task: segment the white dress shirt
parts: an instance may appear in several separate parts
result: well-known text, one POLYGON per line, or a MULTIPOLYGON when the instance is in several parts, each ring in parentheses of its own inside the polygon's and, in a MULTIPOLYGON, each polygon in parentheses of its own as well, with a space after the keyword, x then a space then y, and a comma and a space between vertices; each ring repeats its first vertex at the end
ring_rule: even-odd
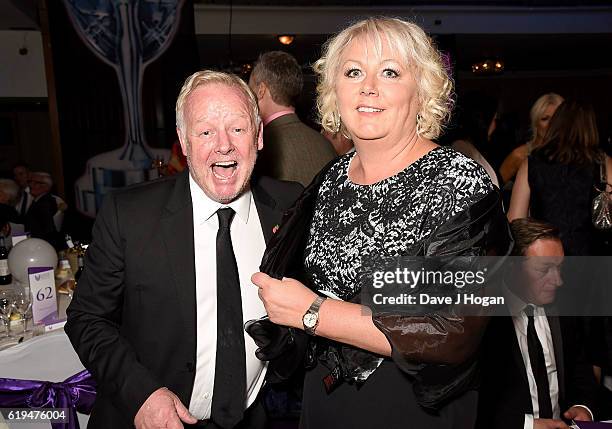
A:
MULTIPOLYGON (((193 205, 196 294, 196 317, 197 335, 195 380, 189 407, 189 411, 198 419, 210 419, 214 385, 217 331, 216 268, 216 238, 218 226, 217 210, 222 207, 231 207, 236 213, 231 223, 230 232, 239 273, 243 315, 243 322, 261 317, 266 314, 265 308, 258 296, 258 288, 251 283, 251 275, 258 271, 265 247, 265 240, 251 190, 245 192, 237 199, 226 205, 214 201, 208 197, 190 176, 190 191, 193 205)), ((256 345, 251 337, 245 331, 246 375, 246 388, 245 409, 253 403, 264 381, 266 369, 266 365, 255 357, 256 345)))
POLYGON ((19 199, 14 206, 17 212, 20 216, 26 214, 32 204, 33 199, 30 193, 30 189, 31 188, 27 187, 23 190, 20 189, 20 194, 19 199), (25 198, 25 205, 24 209, 25 209, 24 213, 21 213, 22 206, 24 203, 25 198))
MULTIPOLYGON (((539 408, 537 386, 530 360, 528 349, 527 332, 528 318, 523 310, 527 304, 509 290, 506 293, 514 325, 516 335, 524 365, 526 369, 529 389, 531 395, 531 399, 533 414, 525 414, 524 429, 532 429, 534 424, 534 419, 539 417, 539 408)), ((554 419, 560 419, 560 409, 558 401, 559 393, 559 389, 556 363, 554 353, 554 348, 549 324, 543 307, 534 306, 534 324, 538 338, 542 346, 548 378, 553 415, 554 419)))
MULTIPOLYGON (((527 378, 531 399, 533 414, 525 414, 524 429, 533 429, 534 425, 534 419, 539 418, 539 408, 537 386, 530 360, 528 349, 527 334, 528 318, 524 311, 527 304, 522 301, 519 297, 506 288, 504 292, 512 317, 516 335, 523 360, 527 373, 527 378)), ((554 352, 554 345, 549 323, 544 308, 540 306, 534 306, 534 323, 537 336, 542 346, 547 373, 553 414, 553 419, 560 419, 561 413, 559 402, 559 387, 556 362, 554 352)), ((592 417, 591 411, 587 407, 583 407, 588 410, 592 417)))

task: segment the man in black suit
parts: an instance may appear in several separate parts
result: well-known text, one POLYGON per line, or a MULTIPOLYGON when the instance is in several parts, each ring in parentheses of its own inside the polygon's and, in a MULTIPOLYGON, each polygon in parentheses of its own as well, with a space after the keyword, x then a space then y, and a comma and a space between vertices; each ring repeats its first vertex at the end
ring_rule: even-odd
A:
POLYGON ((591 366, 586 363, 584 346, 575 318, 550 316, 556 291, 562 284, 560 270, 564 254, 558 231, 548 224, 527 218, 513 221, 511 227, 515 242, 512 260, 504 278, 504 293, 506 306, 512 316, 492 317, 483 340, 482 363, 482 381, 479 397, 478 429, 534 429, 547 428, 569 429, 564 420, 593 420, 591 411, 596 387, 591 366))
POLYGON ((254 356, 255 344, 243 331, 244 321, 264 316, 265 311, 249 278, 257 270, 267 241, 272 235, 284 212, 301 192, 301 185, 265 178, 250 180, 258 151, 262 146, 261 126, 255 97, 244 82, 234 75, 202 70, 187 79, 177 99, 177 131, 182 149, 188 160, 189 170, 175 176, 125 189, 107 196, 94 226, 92 243, 87 252, 84 271, 69 309, 66 331, 85 366, 91 371, 98 384, 98 395, 89 423, 89 428, 182 428, 184 423, 209 428, 256 428, 265 426, 265 417, 257 396, 265 376, 265 365, 254 356))
POLYGON ((14 180, 20 189, 19 191, 19 195, 15 204, 15 208, 20 216, 23 218, 27 212, 32 202, 32 197, 30 193, 29 179, 30 175, 29 167, 23 162, 18 162, 13 167, 13 176, 14 180))
POLYGON ((25 229, 33 237, 45 240, 54 246, 58 250, 65 246, 64 245, 61 235, 57 229, 54 221, 54 217, 59 209, 55 196, 50 192, 53 185, 51 175, 45 172, 32 172, 29 177, 28 181, 30 190, 30 194, 33 200, 23 219, 25 229))

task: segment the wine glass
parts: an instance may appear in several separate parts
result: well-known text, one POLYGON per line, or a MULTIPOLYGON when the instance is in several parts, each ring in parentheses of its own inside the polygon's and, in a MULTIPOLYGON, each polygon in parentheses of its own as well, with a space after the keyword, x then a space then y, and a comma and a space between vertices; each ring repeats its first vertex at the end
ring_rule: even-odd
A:
POLYGON ((21 292, 16 295, 15 302, 15 308, 18 314, 20 315, 23 322, 23 333, 26 333, 27 329, 27 320, 32 318, 32 313, 31 309, 32 307, 32 303, 29 295, 24 292, 21 292))
POLYGON ((13 293, 8 291, 0 291, 0 317, 6 329, 6 335, 3 337, 7 338, 10 337, 10 321, 11 315, 14 309, 15 297, 13 293))

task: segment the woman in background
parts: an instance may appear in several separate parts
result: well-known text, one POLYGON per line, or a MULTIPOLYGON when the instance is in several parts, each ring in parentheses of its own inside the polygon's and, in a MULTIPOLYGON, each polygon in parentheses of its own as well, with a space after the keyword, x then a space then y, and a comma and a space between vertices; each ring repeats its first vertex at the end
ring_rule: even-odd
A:
POLYGON ((481 151, 488 155, 490 147, 490 139, 495 129, 498 106, 498 102, 493 98, 477 93, 469 93, 464 98, 459 100, 459 105, 457 110, 456 129, 451 131, 451 147, 474 160, 483 167, 494 184, 498 187, 500 186, 496 171, 485 157, 481 151))
POLYGON ((612 184, 612 160, 600 150, 595 114, 591 106, 575 101, 565 101, 557 109, 551 120, 546 134, 541 144, 535 148, 519 169, 513 191, 508 215, 509 221, 529 216, 550 223, 559 229, 565 252, 567 256, 584 255, 592 255, 596 253, 597 234, 592 224, 591 207, 594 194, 594 185, 599 186, 600 163, 606 163, 607 182, 612 184))
POLYGON ((513 180, 522 162, 526 160, 530 152, 541 145, 549 125, 550 120, 558 107, 563 101, 562 97, 555 93, 548 93, 539 97, 533 105, 530 111, 531 129, 532 135, 531 140, 514 149, 503 161, 500 168, 500 173, 503 183, 513 180))

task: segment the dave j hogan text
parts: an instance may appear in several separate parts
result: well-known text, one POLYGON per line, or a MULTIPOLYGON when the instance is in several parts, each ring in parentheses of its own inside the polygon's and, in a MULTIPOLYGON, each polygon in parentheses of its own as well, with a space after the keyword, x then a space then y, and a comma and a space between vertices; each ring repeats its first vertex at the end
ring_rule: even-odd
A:
POLYGON ((477 305, 485 307, 493 305, 505 305, 504 296, 482 296, 471 293, 456 294, 455 296, 447 296, 433 295, 425 293, 411 294, 404 293, 396 296, 387 296, 381 293, 372 295, 372 302, 376 305, 454 305, 477 305))

